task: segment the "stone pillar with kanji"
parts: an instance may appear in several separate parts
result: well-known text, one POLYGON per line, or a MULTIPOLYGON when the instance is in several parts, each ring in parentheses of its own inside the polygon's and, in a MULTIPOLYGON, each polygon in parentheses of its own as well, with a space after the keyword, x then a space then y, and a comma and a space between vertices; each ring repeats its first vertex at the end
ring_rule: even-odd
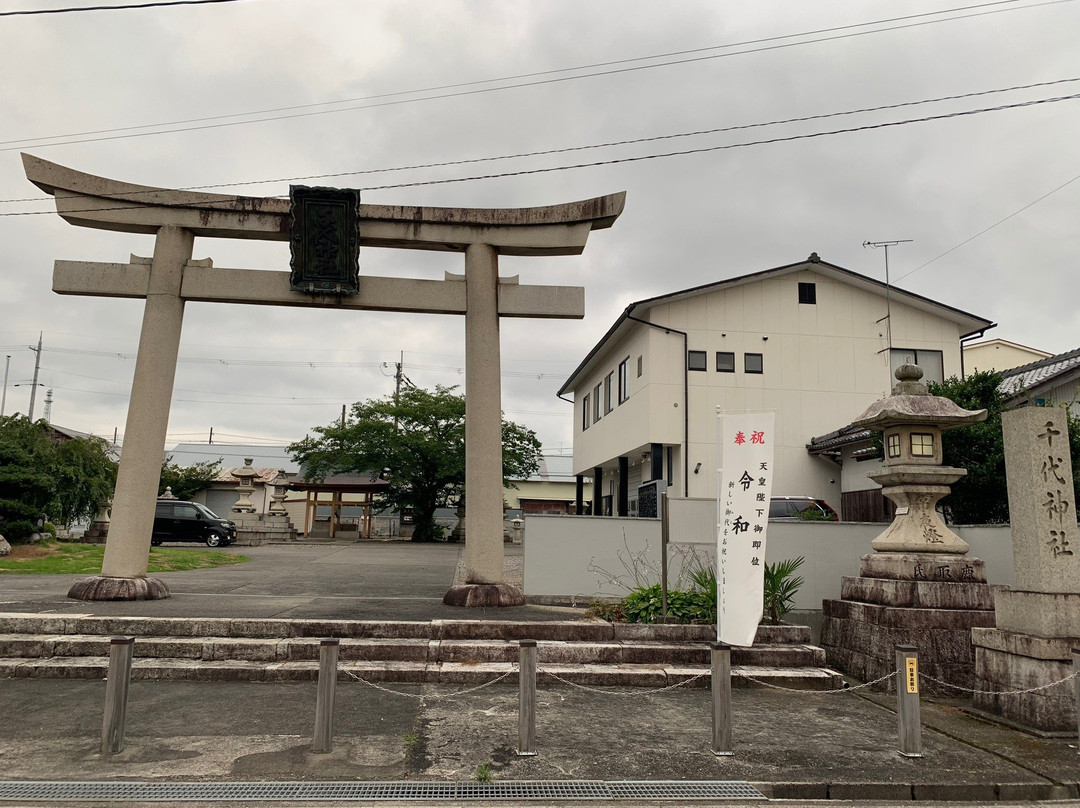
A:
POLYGON ((1066 410, 1052 407, 1027 407, 1004 413, 1002 419, 1015 575, 1014 587, 995 590, 996 626, 973 630, 978 690, 991 691, 975 694, 976 707, 1042 731, 1076 731, 1076 711, 1072 682, 1053 685, 1072 673, 1071 649, 1080 647, 1080 546, 1066 410))

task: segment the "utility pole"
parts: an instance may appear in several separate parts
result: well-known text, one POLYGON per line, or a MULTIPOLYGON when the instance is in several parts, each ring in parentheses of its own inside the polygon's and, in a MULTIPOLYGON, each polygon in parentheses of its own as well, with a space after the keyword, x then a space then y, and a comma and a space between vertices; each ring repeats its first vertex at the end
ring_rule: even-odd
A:
POLYGON ((35 403, 36 391, 38 384, 38 379, 42 346, 42 333, 39 331, 39 339, 36 349, 32 346, 27 346, 30 350, 35 351, 35 362, 28 415, 28 420, 33 421, 34 407, 35 403))
POLYGON ((399 355, 399 361, 396 365, 395 382, 395 390, 394 399, 395 405, 397 405, 401 386, 403 370, 403 351, 401 351, 399 355))
POLYGON ((210 427, 209 432, 208 445, 212 445, 213 443, 213 427, 210 427))
POLYGON ((885 262, 886 299, 887 313, 884 319, 887 325, 887 349, 889 353, 889 359, 891 364, 892 337, 891 336, 891 288, 889 274, 888 251, 889 247, 898 245, 904 243, 912 243, 912 239, 899 240, 881 241, 876 242, 866 241, 863 242, 863 247, 884 248, 885 262))
POLYGON ((6 409, 6 395, 7 391, 9 370, 11 355, 6 355, 4 381, 2 395, 0 398, 0 417, 3 417, 6 409))

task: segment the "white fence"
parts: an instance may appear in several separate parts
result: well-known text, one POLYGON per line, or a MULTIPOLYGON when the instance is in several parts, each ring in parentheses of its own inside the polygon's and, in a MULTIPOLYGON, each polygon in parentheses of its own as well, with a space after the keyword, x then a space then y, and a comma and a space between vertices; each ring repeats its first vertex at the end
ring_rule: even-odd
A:
MULTIPOLYGON (((650 584, 659 582, 661 526, 659 519, 577 516, 531 516, 526 517, 524 545, 524 586, 526 595, 569 598, 583 604, 596 597, 623 597, 634 583, 634 570, 650 584)), ((879 523, 769 522, 766 560, 772 562, 804 555, 806 560, 799 572, 806 581, 796 598, 797 610, 820 610, 822 600, 840 598, 841 577, 859 575, 859 558, 872 551, 871 542, 886 526, 879 523)), ((671 511, 670 584, 673 589, 690 553, 710 562, 715 558, 715 500, 670 500, 671 511), (701 542, 691 548, 677 542, 701 542)), ((970 554, 985 561, 989 583, 1013 585, 1014 576, 1010 527, 1006 526, 951 526, 971 547, 970 554)))

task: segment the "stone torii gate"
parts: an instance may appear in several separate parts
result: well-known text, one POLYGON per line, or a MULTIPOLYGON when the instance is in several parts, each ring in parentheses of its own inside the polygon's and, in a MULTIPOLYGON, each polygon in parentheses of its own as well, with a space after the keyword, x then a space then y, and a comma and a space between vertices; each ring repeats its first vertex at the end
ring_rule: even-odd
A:
POLYGON ((148 553, 186 301, 452 314, 465 315, 466 393, 466 585, 452 587, 443 600, 453 606, 506 606, 524 603, 522 592, 503 580, 501 398, 499 317, 583 318, 584 290, 579 287, 527 285, 498 276, 498 256, 574 255, 582 253, 591 230, 610 227, 623 210, 625 192, 549 207, 514 209, 478 209, 359 205, 360 246, 463 252, 466 273, 435 280, 361 276, 357 293, 348 297, 293 291, 288 271, 213 268, 211 259, 192 260, 194 237, 289 241, 292 215, 290 200, 202 193, 141 186, 88 174, 23 154, 26 178, 55 198, 57 213, 71 224, 92 228, 157 235, 152 259, 132 256, 127 264, 56 260, 52 290, 61 294, 140 298, 146 301, 102 574, 74 584, 68 597, 86 600, 132 600, 170 597, 165 583, 147 576, 148 553))

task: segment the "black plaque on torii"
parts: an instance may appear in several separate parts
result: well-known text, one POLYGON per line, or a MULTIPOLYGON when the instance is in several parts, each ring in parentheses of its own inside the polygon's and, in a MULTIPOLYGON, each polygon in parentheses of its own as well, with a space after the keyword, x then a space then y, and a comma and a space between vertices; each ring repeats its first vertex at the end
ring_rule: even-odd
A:
POLYGON ((290 285, 292 290, 311 294, 354 295, 359 292, 359 248, 360 194, 358 190, 321 187, 290 186, 290 207, 291 215, 290 232, 291 270, 290 285))

